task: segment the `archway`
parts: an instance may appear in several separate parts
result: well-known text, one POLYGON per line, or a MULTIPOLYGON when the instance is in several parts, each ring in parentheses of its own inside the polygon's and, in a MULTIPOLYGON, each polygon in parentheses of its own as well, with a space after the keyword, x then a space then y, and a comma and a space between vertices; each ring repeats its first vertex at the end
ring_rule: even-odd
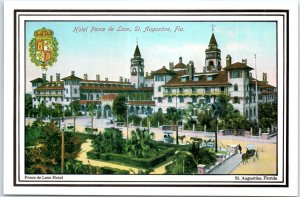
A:
POLYGON ((112 115, 112 110, 110 105, 105 105, 103 108, 103 117, 106 118, 113 116, 112 115))

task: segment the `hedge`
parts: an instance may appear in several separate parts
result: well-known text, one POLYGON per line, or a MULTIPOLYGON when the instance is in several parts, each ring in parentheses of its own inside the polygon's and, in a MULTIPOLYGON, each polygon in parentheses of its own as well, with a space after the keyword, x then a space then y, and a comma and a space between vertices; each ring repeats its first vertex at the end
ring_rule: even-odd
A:
POLYGON ((92 159, 98 159, 106 161, 113 161, 122 163, 131 166, 143 168, 152 168, 159 164, 163 162, 169 157, 173 155, 175 151, 175 148, 167 148, 159 153, 159 154, 149 158, 137 158, 122 154, 115 154, 111 153, 105 154, 100 154, 100 159, 99 156, 96 152, 91 151, 87 153, 87 156, 92 159))

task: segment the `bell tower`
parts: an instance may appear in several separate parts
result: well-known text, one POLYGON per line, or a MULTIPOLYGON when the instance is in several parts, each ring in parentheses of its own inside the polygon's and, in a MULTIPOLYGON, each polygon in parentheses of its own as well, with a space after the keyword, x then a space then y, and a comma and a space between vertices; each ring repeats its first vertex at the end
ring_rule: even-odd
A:
POLYGON ((131 64, 130 68, 131 72, 131 84, 134 85, 135 88, 139 88, 144 86, 144 60, 145 59, 141 58, 141 55, 138 44, 137 43, 133 58, 131 58, 131 64))
POLYGON ((205 52, 206 53, 206 57, 205 62, 204 72, 216 72, 221 71, 222 68, 221 63, 221 51, 218 47, 218 45, 214 34, 212 31, 212 33, 208 47, 205 52))

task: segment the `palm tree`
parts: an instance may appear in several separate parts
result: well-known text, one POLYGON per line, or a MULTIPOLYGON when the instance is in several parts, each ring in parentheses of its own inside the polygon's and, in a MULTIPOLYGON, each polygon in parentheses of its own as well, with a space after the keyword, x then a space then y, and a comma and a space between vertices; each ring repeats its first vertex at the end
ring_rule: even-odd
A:
POLYGON ((198 164, 194 157, 194 156, 191 152, 187 151, 177 151, 176 150, 175 155, 173 162, 174 167, 172 171, 173 174, 186 174, 195 173, 195 172, 197 168, 197 164, 198 164))
POLYGON ((58 125, 59 123, 59 131, 61 129, 61 125, 60 121, 62 113, 62 105, 59 103, 53 103, 55 112, 57 117, 58 125))
POLYGON ((153 142, 154 137, 154 133, 151 133, 145 130, 141 130, 138 128, 134 131, 132 131, 130 140, 128 142, 127 148, 127 152, 128 152, 136 157, 142 158, 140 157, 145 157, 148 152, 151 148, 156 148, 154 143, 153 142))
POLYGON ((76 116, 77 116, 80 109, 80 105, 79 100, 76 100, 70 103, 70 105, 71 109, 73 114, 72 113, 74 120, 74 131, 75 133, 76 121, 76 116))
POLYGON ((91 131, 92 133, 94 129, 93 128, 93 122, 94 112, 96 108, 96 107, 95 103, 88 103, 88 106, 89 114, 91 117, 91 131))
POLYGON ((179 144, 178 137, 178 122, 180 119, 181 115, 181 111, 177 109, 174 107, 168 107, 167 109, 167 113, 166 117, 171 121, 172 125, 173 128, 176 123, 176 142, 177 146, 179 144))

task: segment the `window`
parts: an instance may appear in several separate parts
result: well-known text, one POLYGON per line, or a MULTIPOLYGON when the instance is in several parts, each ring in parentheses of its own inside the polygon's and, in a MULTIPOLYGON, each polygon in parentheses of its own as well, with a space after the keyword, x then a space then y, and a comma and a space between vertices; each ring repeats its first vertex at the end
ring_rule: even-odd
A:
POLYGON ((235 104, 240 103, 239 97, 234 97, 234 102, 233 103, 235 104))
POLYGON ((225 88, 223 86, 222 88, 221 86, 220 91, 224 92, 225 88))
POLYGON ((234 91, 238 91, 238 85, 236 84, 234 84, 234 91))
POLYGON ((195 94, 197 89, 196 88, 192 88, 192 93, 195 94))
POLYGON ((206 87, 205 90, 206 93, 208 93, 212 90, 211 89, 210 87, 206 87))
POLYGON ((89 100, 93 100, 93 95, 90 96, 91 99, 89 100))
POLYGON ((245 111, 245 116, 248 117, 248 110, 245 111))
POLYGON ((207 81, 211 81, 213 77, 211 76, 207 76, 207 81))
POLYGON ((76 95, 77 91, 77 88, 74 88, 74 92, 76 95))
POLYGON ((55 97, 55 101, 57 101, 57 97, 55 97))
POLYGON ((158 86, 158 92, 161 92, 161 86, 158 86))
POLYGON ((192 97, 192 102, 195 103, 197 102, 197 97, 195 96, 192 97))
POLYGON ((172 97, 170 95, 168 98, 168 102, 171 103, 172 103, 172 97))
POLYGON ((241 76, 241 72, 238 70, 234 70, 230 72, 230 78, 240 78, 241 76))
POLYGON ((179 102, 182 103, 184 103, 184 97, 182 96, 179 97, 179 102))
POLYGON ((252 109, 250 107, 249 114, 251 118, 252 116, 252 109))
POLYGON ((158 103, 162 103, 162 98, 160 96, 158 99, 158 103))
POLYGON ((256 116, 256 108, 253 108, 253 116, 256 116))
POLYGON ((155 81, 164 81, 164 76, 158 75, 155 76, 155 81))
POLYGON ((68 93, 68 89, 66 89, 66 93, 68 93))
POLYGON ((179 93, 182 94, 183 94, 183 88, 179 88, 179 93))
POLYGON ((210 103, 210 97, 209 96, 205 96, 205 101, 206 103, 210 103))

